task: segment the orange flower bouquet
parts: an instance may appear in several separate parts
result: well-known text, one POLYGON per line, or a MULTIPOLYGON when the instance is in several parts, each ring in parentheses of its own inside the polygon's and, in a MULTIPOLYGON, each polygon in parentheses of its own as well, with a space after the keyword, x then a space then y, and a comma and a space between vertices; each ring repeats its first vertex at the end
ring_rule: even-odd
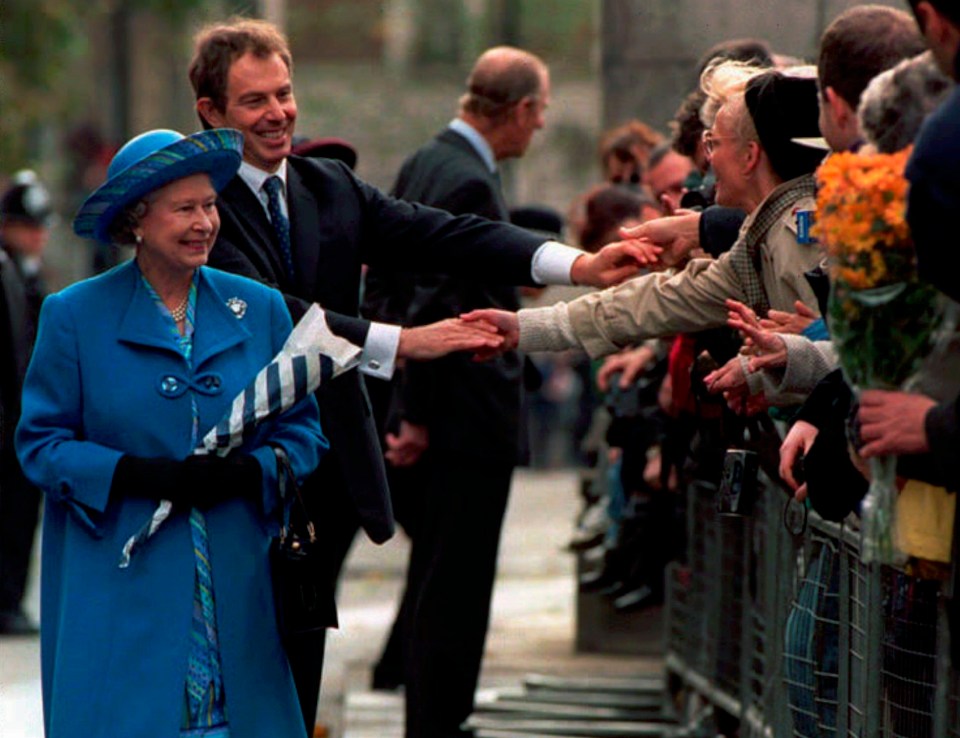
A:
MULTIPOLYGON (((854 389, 903 389, 932 347, 940 320, 936 290, 918 280, 914 247, 905 216, 908 184, 903 174, 910 148, 894 154, 867 154, 841 153, 831 156, 818 170, 817 222, 814 233, 827 250, 830 266, 831 292, 828 322, 844 374, 854 389)), ((861 506, 862 556, 866 562, 897 563, 901 558, 894 543, 896 496, 896 456, 871 459, 871 486, 861 506)))

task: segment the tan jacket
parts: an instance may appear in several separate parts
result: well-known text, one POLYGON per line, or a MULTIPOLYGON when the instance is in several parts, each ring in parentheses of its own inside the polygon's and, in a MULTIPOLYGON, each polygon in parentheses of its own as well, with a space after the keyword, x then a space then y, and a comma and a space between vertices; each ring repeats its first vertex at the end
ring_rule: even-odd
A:
MULTIPOLYGON (((520 312, 520 350, 559 350, 580 347, 593 357, 606 355, 649 338, 699 331, 725 325, 728 312, 724 303, 726 299, 746 300, 745 293, 727 252, 717 260, 699 259, 691 261, 683 271, 674 275, 658 273, 636 278, 616 287, 589 294, 569 303, 520 312)), ((814 210, 814 199, 805 198, 784 211, 759 245, 762 285, 771 308, 793 312, 796 299, 815 309, 816 299, 803 273, 817 265, 824 256, 818 244, 797 244, 796 210, 814 210)), ((744 222, 737 241, 742 240, 753 223, 754 212, 744 222)))

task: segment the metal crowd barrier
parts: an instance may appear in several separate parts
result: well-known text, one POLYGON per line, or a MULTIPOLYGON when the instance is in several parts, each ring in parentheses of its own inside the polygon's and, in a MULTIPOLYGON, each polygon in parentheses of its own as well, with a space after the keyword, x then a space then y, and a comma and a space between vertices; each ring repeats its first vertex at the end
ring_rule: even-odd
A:
POLYGON ((671 564, 667 574, 666 665, 678 696, 696 696, 698 704, 708 703, 718 715, 739 724, 739 736, 821 738, 960 738, 960 675, 950 667, 947 620, 936 581, 917 579, 894 568, 865 564, 860 560, 859 532, 808 513, 805 527, 784 525, 786 494, 768 480, 751 517, 719 516, 715 511, 715 486, 695 482, 687 491, 687 561, 671 564))

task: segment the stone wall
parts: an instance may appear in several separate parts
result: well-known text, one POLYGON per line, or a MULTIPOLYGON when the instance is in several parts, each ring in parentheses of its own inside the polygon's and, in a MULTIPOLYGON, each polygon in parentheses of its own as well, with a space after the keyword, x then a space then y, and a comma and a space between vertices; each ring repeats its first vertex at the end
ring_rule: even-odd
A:
MULTIPOLYGON (((827 24, 843 10, 863 3, 845 0, 602 0, 602 46, 603 120, 607 126, 635 117, 661 128, 671 119, 685 93, 694 87, 697 62, 705 51, 718 42, 734 38, 752 37, 766 39, 777 53, 814 61, 820 35, 827 24)), ((906 8, 906 2, 881 0, 880 4, 906 8)))

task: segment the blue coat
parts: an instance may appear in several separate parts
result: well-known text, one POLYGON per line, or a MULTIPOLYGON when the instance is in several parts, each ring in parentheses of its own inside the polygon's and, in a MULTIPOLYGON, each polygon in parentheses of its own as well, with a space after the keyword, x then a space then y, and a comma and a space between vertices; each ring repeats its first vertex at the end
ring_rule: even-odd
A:
MULTIPOLYGON (((185 458, 191 451, 191 395, 197 400, 201 435, 221 418, 232 400, 281 347, 292 325, 280 294, 255 282, 207 268, 199 270, 192 376, 217 372, 221 386, 205 392, 163 393, 161 379, 173 374, 190 383, 191 374, 133 262, 49 296, 43 307, 37 344, 25 381, 22 417, 15 442, 26 475, 45 492, 41 594, 41 650, 45 726, 47 738, 142 736, 177 738, 181 719, 194 586, 194 557, 187 515, 176 512, 135 555, 128 569, 117 567, 123 543, 147 521, 157 505, 146 499, 109 497, 116 462, 123 453, 149 457, 185 458), (248 306, 240 319, 225 304, 234 296, 248 306)), ((285 447, 298 478, 310 473, 327 447, 314 398, 308 398, 276 421, 263 424, 240 451, 254 454, 264 471, 262 504, 246 499, 231 499, 210 509, 207 514, 227 712, 232 738, 303 735, 303 726, 290 671, 277 631, 268 566, 268 545, 278 520, 276 463, 268 442, 285 447)))

